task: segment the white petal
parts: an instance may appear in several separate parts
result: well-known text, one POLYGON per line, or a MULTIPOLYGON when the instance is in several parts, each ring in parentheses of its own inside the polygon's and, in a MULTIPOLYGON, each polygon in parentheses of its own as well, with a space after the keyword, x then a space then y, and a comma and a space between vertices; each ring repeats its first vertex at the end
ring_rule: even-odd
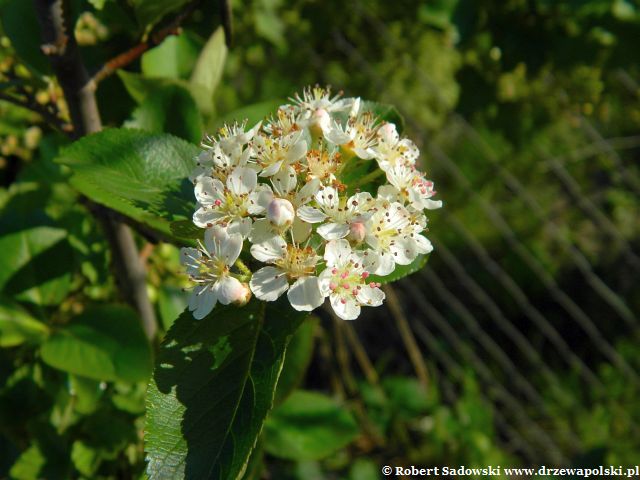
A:
MULTIPOLYGON (((192 298, 195 294, 193 313, 194 318, 200 320, 209 314, 213 309, 217 301, 217 286, 215 285, 208 285, 198 291, 194 291, 192 298)), ((190 309, 192 304, 190 299, 190 309)))
POLYGON ((287 154, 287 162, 292 163, 300 159, 306 154, 307 150, 307 144, 305 140, 299 140, 298 142, 291 146, 287 154))
POLYGON ((311 224, 303 221, 300 218, 296 217, 291 227, 291 232, 293 236, 294 241, 299 244, 305 241, 309 236, 311 234, 312 228, 311 224))
POLYGON ((297 209, 297 216, 306 222, 311 223, 319 223, 323 221, 328 217, 321 211, 313 207, 307 206, 303 206, 297 209))
POLYGON ((324 301, 324 297, 320 291, 317 277, 304 277, 297 280, 289 289, 287 296, 293 308, 299 311, 311 311, 320 306, 324 301))
POLYGON ((269 266, 256 271, 253 275, 250 282, 250 287, 252 291, 260 300, 269 301, 274 301, 282 295, 289 287, 286 274, 281 269, 269 266))
POLYGON ((250 250, 253 257, 262 262, 271 262, 284 257, 287 245, 284 239, 280 236, 274 235, 267 240, 253 245, 250 250))
POLYGON ((227 179, 227 186, 230 191, 236 195, 240 195, 247 194, 255 188, 257 184, 257 174, 253 169, 246 167, 236 167, 227 179))
POLYGON ((325 138, 330 142, 339 145, 343 145, 349 143, 353 139, 352 135, 342 130, 342 128, 335 123, 331 128, 324 133, 325 138))
POLYGON ((354 213, 358 213, 368 211, 372 207, 374 202, 373 198, 370 193, 366 192, 362 192, 352 195, 347 201, 347 208, 349 212, 354 213))
POLYGON ((271 180, 273 184, 275 192, 281 197, 285 196, 290 192, 296 188, 298 179, 295 170, 291 167, 282 170, 274 175, 271 180))
POLYGON ((304 185, 298 192, 295 197, 294 206, 298 207, 311 201, 318 191, 321 185, 320 179, 313 178, 304 185))
POLYGON ((263 169, 260 174, 261 177, 267 177, 271 176, 280 171, 281 167, 282 167, 283 161, 281 160, 270 165, 263 169))
POLYGON ((218 291, 218 300, 221 304, 226 305, 238 300, 244 290, 242 283, 234 277, 224 276, 217 281, 218 291))
POLYGON ((423 199, 422 204, 423 208, 430 210, 438 209, 442 207, 443 203, 439 200, 437 201, 429 199, 423 199))
POLYGON ((422 254, 427 254, 433 251, 433 246, 427 238, 422 235, 416 235, 412 238, 416 242, 417 251, 422 254))
POLYGON ((349 296, 342 298, 339 295, 333 294, 330 297, 331 304, 335 312, 338 317, 344 320, 355 320, 360 314, 361 308, 353 297, 349 296))
POLYGON ((371 306, 380 306, 385 298, 385 293, 378 288, 374 288, 368 285, 363 285, 358 292, 357 299, 361 304, 371 306))
POLYGON ((227 231, 230 235, 233 234, 238 234, 245 238, 250 234, 251 230, 252 222, 251 218, 246 217, 244 218, 239 218, 235 219, 229 223, 227 227, 227 231))
POLYGON ((355 263, 362 265, 362 268, 369 273, 375 273, 379 267, 380 263, 380 255, 375 251, 371 249, 363 250, 353 252, 352 257, 355 263))
POLYGON ((342 223, 343 224, 333 223, 322 224, 317 230, 317 233, 321 235, 324 239, 329 240, 335 240, 343 238, 348 235, 350 230, 349 225, 342 223))
POLYGON ((378 198, 390 202, 394 202, 398 200, 398 196, 400 193, 398 189, 392 185, 383 185, 378 188, 378 198))
POLYGON ((226 229, 218 225, 214 225, 214 226, 205 230, 204 239, 204 243, 207 250, 211 255, 218 257, 220 256, 220 247, 222 243, 228 240, 229 236, 226 229))
POLYGON ((338 208, 339 204, 339 199, 338 192, 335 188, 331 187, 325 187, 318 191, 315 197, 318 204, 325 210, 334 210, 338 208))
POLYGON ((224 215, 216 210, 210 208, 200 207, 193 215, 192 219, 195 225, 201 228, 211 227, 215 223, 224 215))
POLYGON ((390 245, 389 249, 395 263, 401 265, 407 265, 411 263, 416 257, 418 253, 416 243, 412 241, 404 239, 397 239, 394 244, 390 245))
POLYGON ((379 256, 379 263, 378 267, 375 272, 376 275, 383 276, 387 275, 391 273, 395 270, 395 263, 392 257, 394 257, 388 252, 382 252, 379 256))
POLYGON ((220 180, 206 176, 202 176, 197 179, 194 189, 195 196, 197 200, 201 205, 206 206, 213 205, 216 200, 224 201, 224 186, 220 180))
POLYGON ((256 188, 249 196, 249 200, 248 211, 251 215, 256 215, 263 214, 267 206, 271 201, 274 197, 273 193, 271 189, 268 185, 260 184, 256 188))
POLYGON ((343 239, 330 241, 328 242, 325 248, 324 258, 326 261, 328 267, 332 267, 336 266, 339 267, 345 265, 349 261, 352 251, 348 241, 343 239))
POLYGON ((249 240, 253 243, 261 243, 278 234, 274 230, 272 224, 266 219, 262 218, 257 220, 253 223, 251 232, 249 236, 249 240))
POLYGON ((239 256, 243 246, 243 237, 239 234, 231 234, 221 245, 220 257, 224 260, 227 265, 229 266, 233 265, 239 256))

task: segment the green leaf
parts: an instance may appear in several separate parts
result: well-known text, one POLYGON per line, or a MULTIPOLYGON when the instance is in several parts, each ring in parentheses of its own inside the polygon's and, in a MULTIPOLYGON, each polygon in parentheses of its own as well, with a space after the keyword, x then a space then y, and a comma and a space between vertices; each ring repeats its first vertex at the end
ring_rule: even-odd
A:
POLYGON ((95 473, 100 465, 100 453, 96 450, 82 441, 78 440, 73 443, 71 451, 71 459, 76 469, 82 474, 88 477, 92 477, 95 473))
POLYGON ((48 329, 46 325, 36 320, 18 306, 4 301, 0 306, 0 347, 10 347, 19 345, 25 342, 39 343, 48 335, 48 329))
POLYGON ((16 299, 33 303, 39 305, 58 305, 65 297, 71 287, 71 276, 69 267, 70 259, 73 255, 71 248, 66 240, 67 234, 63 229, 46 226, 39 226, 21 229, 22 225, 17 225, 12 222, 5 222, 6 216, 0 223, 7 233, 0 238, 0 273, 0 290, 16 299), (15 227, 16 231, 6 231, 15 227))
POLYGON ((62 151, 56 161, 69 166, 73 173, 70 184, 93 201, 113 209, 141 224, 179 242, 188 243, 172 234, 170 226, 173 221, 191 219, 194 208, 193 186, 187 178, 193 167, 193 158, 200 152, 197 147, 170 135, 153 134, 129 129, 109 129, 83 138, 62 151))
POLYGON ((301 325, 292 338, 287 348, 283 367, 278 382, 275 399, 276 405, 281 403, 301 382, 312 358, 314 337, 319 321, 318 317, 312 316, 301 325))
POLYGON ((3 33, 9 38, 14 49, 20 59, 31 69, 41 74, 48 74, 51 70, 50 63, 47 57, 43 54, 41 49, 42 39, 41 30, 35 12, 34 2, 19 0, 6 0, 0 3, 0 17, 2 21, 2 25, 3 33))
POLYGON ((419 255, 410 265, 396 265, 394 271, 390 274, 386 276, 381 276, 373 275, 368 278, 374 282, 378 282, 382 284, 385 284, 393 282, 419 271, 425 266, 429 258, 429 253, 424 255, 419 255))
POLYGON ((188 0, 129 0, 129 3, 133 6, 136 17, 141 25, 147 27, 152 26, 162 19, 166 15, 177 10, 190 1, 188 0))
POLYGON ((323 458, 328 456, 352 442, 359 434, 358 425, 350 412, 336 401, 325 395, 314 392, 300 390, 295 392, 281 405, 274 410, 265 424, 265 448, 268 453, 276 457, 295 460, 310 460, 323 458))
POLYGON ((202 120, 195 101, 189 91, 179 85, 167 85, 156 89, 152 95, 147 95, 137 108, 133 112, 131 120, 125 123, 126 128, 137 128, 154 133, 169 133, 193 143, 201 142, 203 127, 202 120))
POLYGON ((202 112, 210 115, 213 111, 213 97, 216 89, 222 77, 225 62, 227 54, 227 48, 225 42, 224 31, 222 27, 218 27, 206 43, 199 56, 193 73, 190 80, 192 87, 192 92, 202 112))
POLYGON ((187 31, 182 34, 169 36, 159 45, 143 54, 141 58, 141 67, 143 74, 147 77, 165 77, 179 79, 186 79, 191 73, 198 57, 199 45, 187 31))
POLYGON ((133 382, 147 380, 151 372, 151 349, 135 312, 127 307, 115 305, 108 305, 91 308, 51 335, 43 345, 41 351, 43 361, 53 367, 64 371, 96 380, 133 382))
POLYGON ((195 320, 187 310, 176 321, 166 336, 159 353, 147 400, 146 446, 149 478, 224 479, 237 479, 246 466, 268 412, 271 408, 288 341, 305 317, 304 313, 293 311, 285 298, 266 307, 264 303, 254 300, 244 307, 219 306, 203 320, 195 320))

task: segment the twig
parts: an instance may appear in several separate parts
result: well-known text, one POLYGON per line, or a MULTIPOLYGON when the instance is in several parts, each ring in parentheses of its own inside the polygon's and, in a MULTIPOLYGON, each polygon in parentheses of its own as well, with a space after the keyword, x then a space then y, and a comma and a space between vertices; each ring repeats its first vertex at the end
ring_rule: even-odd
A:
POLYGON ((73 126, 66 122, 44 106, 40 105, 33 99, 26 97, 23 99, 6 93, 0 92, 0 100, 8 102, 31 111, 41 116, 45 122, 54 128, 68 135, 71 135, 73 131, 73 126))
POLYGON ((349 353, 346 347, 343 331, 343 320, 337 317, 332 308, 325 308, 330 314, 334 328, 335 350, 336 359, 337 359, 343 382, 350 396, 354 396, 357 391, 357 385, 351 369, 349 353))
POLYGON ((373 385, 379 385, 379 378, 377 372, 374 367, 357 335, 354 328, 351 323, 343 322, 343 324, 346 334, 347 341, 349 342, 355 358, 363 372, 368 382, 373 385))
POLYGON ((385 293, 387 305, 393 316, 396 322, 404 344, 414 368, 419 381, 426 388, 429 381, 429 375, 423 357, 416 340, 412 332, 408 321, 404 313, 399 299, 393 287, 386 285, 382 287, 385 293))
MULTIPOLYGON (((68 35, 66 31, 68 4, 65 0, 35 0, 35 5, 44 43, 43 52, 48 55, 53 69, 63 90, 74 128, 73 135, 76 138, 101 130, 102 125, 95 95, 95 85, 90 79, 82 61, 73 35, 68 35)), ((156 318, 147 294, 144 268, 141 262, 132 232, 128 227, 111 216, 110 211, 103 209, 103 214, 98 210, 96 217, 101 224, 111 247, 112 261, 121 295, 139 312, 143 329, 149 339, 154 339, 157 329, 156 318)))
POLYGON ((181 33, 180 25, 190 16, 200 3, 200 0, 195 0, 189 4, 181 13, 172 20, 170 24, 158 31, 152 34, 145 40, 125 52, 120 54, 108 61, 96 72, 91 81, 95 85, 114 73, 119 69, 123 68, 137 59, 148 50, 160 44, 167 37, 173 35, 177 35, 181 33))

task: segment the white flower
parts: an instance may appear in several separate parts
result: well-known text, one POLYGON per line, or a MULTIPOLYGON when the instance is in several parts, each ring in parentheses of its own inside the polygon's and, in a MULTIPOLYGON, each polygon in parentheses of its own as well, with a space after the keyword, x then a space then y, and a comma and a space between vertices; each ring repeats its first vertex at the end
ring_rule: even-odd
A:
POLYGON ((259 206, 265 209, 266 218, 255 220, 249 239, 254 243, 259 243, 275 235, 283 235, 290 227, 293 239, 298 244, 306 240, 311 232, 311 225, 298 217, 296 213, 299 208, 313 199, 320 186, 320 180, 312 179, 298 189, 297 176, 287 176, 283 182, 272 181, 273 189, 265 189, 258 198, 259 206), (289 222, 291 211, 293 208, 294 218, 289 222))
POLYGON ((380 289, 380 284, 366 281, 370 274, 376 270, 377 257, 371 252, 353 252, 349 244, 345 239, 329 241, 326 246, 324 256, 327 267, 320 275, 319 280, 321 293, 325 296, 329 296, 331 305, 337 316, 345 320, 352 320, 358 318, 362 306, 380 306, 386 296, 380 289))
POLYGON ((371 214, 371 210, 375 206, 375 202, 368 192, 357 193, 348 198, 339 196, 338 191, 332 187, 323 187, 314 197, 319 208, 304 206, 298 210, 298 214, 301 219, 309 223, 329 222, 318 227, 317 231, 325 240, 333 240, 346 237, 350 232, 352 223, 365 222, 371 214))
POLYGON ((382 276, 390 274, 395 268, 395 264, 406 265, 411 263, 419 253, 429 253, 425 249, 431 250, 426 247, 427 239, 418 234, 424 228, 406 208, 398 202, 389 203, 383 202, 367 222, 365 241, 379 256, 379 264, 377 269, 374 273, 382 276))
POLYGON ((182 248, 180 252, 182 264, 186 265, 186 270, 192 281, 197 284, 190 297, 188 305, 196 319, 202 319, 211 312, 217 302, 226 305, 230 303, 247 303, 247 286, 230 274, 230 268, 236 261, 241 251, 243 242, 242 237, 238 234, 228 235, 223 228, 216 226, 205 231, 204 240, 204 245, 200 244, 199 248, 182 248))
POLYGON ((381 169, 385 171, 397 165, 414 165, 419 155, 419 151, 415 144, 409 139, 400 139, 399 135, 394 124, 390 123, 385 123, 377 130, 378 144, 370 149, 372 156, 376 158, 381 169))
POLYGON ((396 192, 388 186, 384 186, 383 195, 388 198, 395 193, 402 201, 407 203, 417 210, 429 209, 430 210, 442 207, 442 201, 430 200, 436 193, 433 182, 425 178, 423 173, 419 171, 413 166, 395 165, 386 172, 387 179, 396 192))
POLYGON ((321 294, 318 284, 318 279, 315 275, 316 265, 321 258, 310 248, 299 248, 287 244, 282 237, 274 236, 265 242, 254 244, 251 248, 251 253, 257 260, 275 265, 261 268, 253 274, 250 283, 251 290, 259 299, 267 301, 274 301, 288 290, 287 296, 294 309, 301 311, 311 311, 323 303, 325 297, 321 294), (289 286, 289 281, 293 281, 293 285, 289 286))
POLYGON ((275 182, 286 182, 286 178, 296 174, 296 169, 292 166, 305 157, 307 150, 307 142, 303 137, 302 132, 295 132, 283 137, 274 137, 263 135, 259 135, 254 139, 253 146, 255 151, 256 161, 259 168, 261 177, 272 177, 275 182))
POLYGON ((255 171, 246 167, 236 167, 228 177, 225 185, 220 180, 205 176, 197 179, 195 187, 195 194, 199 207, 193 216, 194 223, 201 228, 218 225, 227 227, 229 233, 240 233, 244 238, 250 233, 252 221, 249 215, 259 213, 264 210, 258 203, 260 188, 256 189, 257 185, 257 176, 255 171))
POLYGON ((326 88, 316 87, 304 89, 302 97, 297 93, 294 98, 290 98, 302 119, 308 119, 317 111, 321 109, 328 113, 332 113, 346 110, 350 108, 354 101, 353 98, 341 99, 342 94, 340 93, 332 97, 330 89, 326 88))
POLYGON ((353 105, 351 113, 345 125, 341 125, 338 121, 334 120, 323 129, 324 136, 330 142, 342 146, 347 151, 363 159, 371 159, 374 155, 372 149, 377 143, 376 132, 378 128, 378 119, 370 112, 363 112, 359 114, 360 100, 358 97, 353 105))
POLYGON ((342 163, 342 156, 338 148, 331 149, 327 142, 322 142, 318 149, 309 150, 306 157, 307 179, 317 179, 326 184, 333 182, 336 178, 335 175, 342 163))

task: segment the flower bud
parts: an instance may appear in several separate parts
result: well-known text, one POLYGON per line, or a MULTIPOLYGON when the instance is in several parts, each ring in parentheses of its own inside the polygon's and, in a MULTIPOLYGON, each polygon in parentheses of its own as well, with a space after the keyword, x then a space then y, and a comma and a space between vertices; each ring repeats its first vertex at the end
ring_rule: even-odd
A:
POLYGON ((247 304, 250 300, 252 295, 251 291, 247 283, 242 283, 241 286, 243 288, 237 290, 237 298, 232 302, 238 306, 243 306, 247 304))
POLYGON ((293 205, 288 200, 280 198, 274 198, 268 203, 266 211, 267 209, 266 215, 269 221, 276 227, 285 227, 291 225, 295 218, 295 211, 293 205))
POLYGON ((310 120, 309 126, 311 130, 314 135, 321 136, 323 132, 329 129, 331 125, 331 118, 328 112, 323 108, 319 108, 314 111, 310 120))
POLYGON ((363 242, 365 238, 366 234, 366 229, 365 225, 363 221, 357 221, 350 223, 349 228, 350 230, 348 235, 348 239, 353 241, 359 244, 363 242))

